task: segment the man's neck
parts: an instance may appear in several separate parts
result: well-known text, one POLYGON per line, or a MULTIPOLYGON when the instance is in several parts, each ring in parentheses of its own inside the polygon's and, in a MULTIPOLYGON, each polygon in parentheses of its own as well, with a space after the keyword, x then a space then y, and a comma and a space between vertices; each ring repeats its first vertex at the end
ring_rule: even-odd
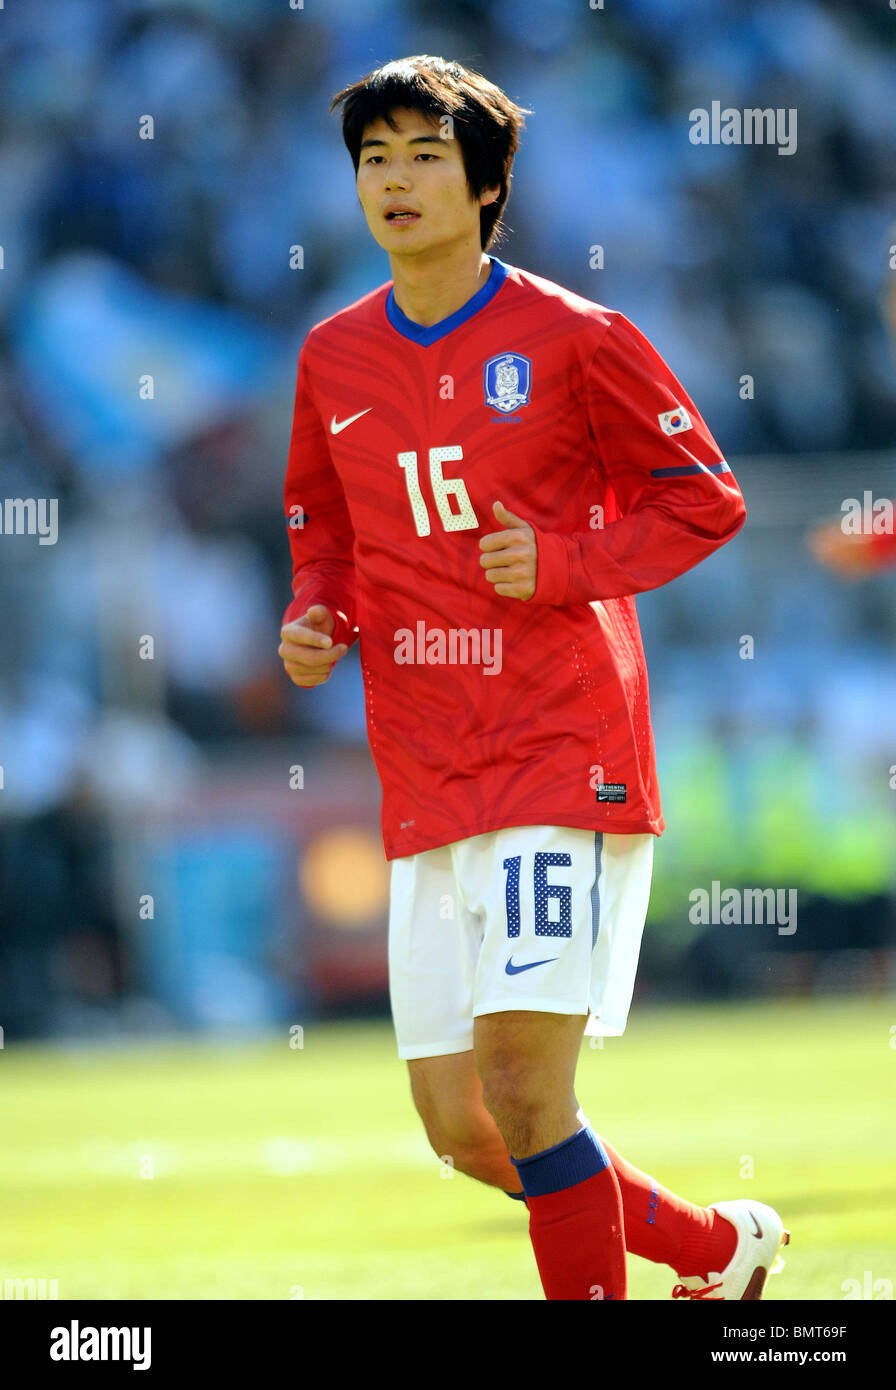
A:
POLYGON ((493 265, 477 243, 474 247, 464 247, 446 254, 441 248, 438 253, 409 257, 390 256, 395 303, 404 315, 414 323, 427 327, 442 321, 466 304, 488 280, 493 265))

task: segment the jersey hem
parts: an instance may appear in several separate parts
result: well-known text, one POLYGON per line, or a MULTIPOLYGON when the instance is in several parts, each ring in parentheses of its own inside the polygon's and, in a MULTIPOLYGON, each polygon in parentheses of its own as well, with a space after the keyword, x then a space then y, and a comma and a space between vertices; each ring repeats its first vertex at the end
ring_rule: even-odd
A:
POLYGON ((667 827, 661 814, 656 817, 644 817, 635 825, 628 825, 623 828, 607 822, 596 824, 592 821, 564 814, 552 819, 549 814, 535 819, 529 818, 496 824, 489 822, 463 830, 451 839, 437 839, 421 838, 412 848, 397 852, 390 852, 390 847, 384 843, 384 851, 387 862, 400 858, 407 858, 432 849, 441 848, 478 835, 504 829, 536 825, 548 825, 589 830, 608 834, 633 835, 651 833, 659 837, 667 827))

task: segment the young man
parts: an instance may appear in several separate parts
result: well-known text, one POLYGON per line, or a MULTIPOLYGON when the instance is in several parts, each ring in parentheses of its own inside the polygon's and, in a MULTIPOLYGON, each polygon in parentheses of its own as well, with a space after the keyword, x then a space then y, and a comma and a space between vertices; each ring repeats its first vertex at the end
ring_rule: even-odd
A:
POLYGON ((425 55, 390 63, 335 96, 370 232, 389 256, 393 280, 312 329, 301 350, 285 494, 294 576, 279 652, 295 685, 320 685, 359 634, 370 744, 383 787, 382 830, 392 876, 389 930, 390 985, 399 1056, 408 1061, 413 1098, 436 1154, 451 1154, 456 1168, 527 1202, 535 1257, 547 1299, 624 1299, 626 1248, 677 1271, 674 1297, 758 1298, 786 1234, 776 1212, 752 1200, 694 1207, 630 1165, 595 1133, 578 1107, 573 1082, 583 1031, 620 1035, 626 1025, 649 894, 654 839, 664 828, 656 780, 644 658, 633 596, 682 574, 736 534, 746 514, 738 486, 695 407, 653 348, 626 318, 487 254, 507 198, 523 110, 481 75, 425 55))

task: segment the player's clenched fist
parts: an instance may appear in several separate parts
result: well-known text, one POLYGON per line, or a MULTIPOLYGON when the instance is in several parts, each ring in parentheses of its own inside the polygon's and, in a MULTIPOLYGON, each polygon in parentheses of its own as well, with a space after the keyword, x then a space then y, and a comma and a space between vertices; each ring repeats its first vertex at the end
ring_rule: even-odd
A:
POLYGON ((533 528, 528 522, 509 511, 500 501, 493 503, 494 515, 504 530, 480 538, 480 564, 485 571, 485 578, 493 585, 495 594, 527 601, 534 595, 537 584, 537 545, 533 528))
POLYGON ((347 651, 347 644, 332 645, 332 634, 335 624, 334 615, 324 605, 313 605, 304 615, 281 628, 281 644, 277 652, 283 660, 285 669, 293 683, 301 687, 315 687, 328 679, 333 666, 347 651))

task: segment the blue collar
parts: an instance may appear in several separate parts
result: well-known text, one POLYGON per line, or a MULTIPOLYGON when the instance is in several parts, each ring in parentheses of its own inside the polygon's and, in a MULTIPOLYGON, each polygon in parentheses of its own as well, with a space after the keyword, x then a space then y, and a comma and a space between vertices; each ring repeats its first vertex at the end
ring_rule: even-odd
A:
POLYGON ((421 325, 408 318, 395 302, 394 289, 390 288, 386 301, 386 314, 393 327, 404 336, 423 346, 427 346, 439 340, 469 319, 491 301, 505 280, 509 267, 497 257, 491 256, 491 271, 485 284, 461 307, 443 320, 428 326, 421 325))

